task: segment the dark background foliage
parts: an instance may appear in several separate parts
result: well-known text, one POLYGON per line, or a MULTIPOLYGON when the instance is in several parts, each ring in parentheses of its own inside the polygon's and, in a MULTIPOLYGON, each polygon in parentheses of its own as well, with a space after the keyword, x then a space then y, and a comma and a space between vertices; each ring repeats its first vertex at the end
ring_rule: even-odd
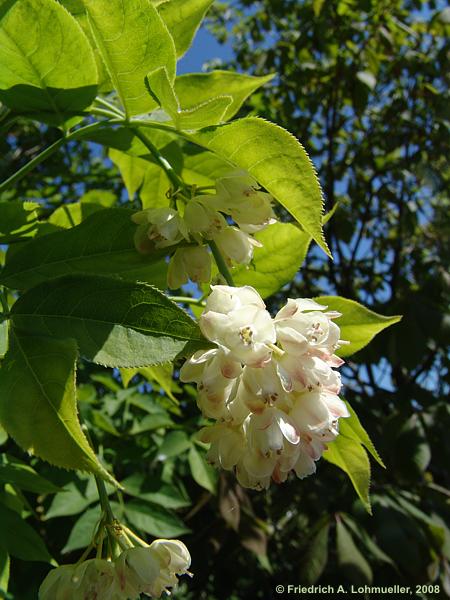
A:
MULTIPOLYGON (((136 374, 125 392, 118 383, 120 376, 86 363, 80 373, 81 413, 95 432, 95 445, 109 449, 106 455, 120 481, 136 472, 148 479, 136 483, 134 502, 148 503, 155 519, 168 504, 150 497, 154 480, 171 488, 166 495, 178 499, 170 526, 192 530, 184 538, 192 553, 194 578, 180 587, 177 598, 230 599, 276 598, 276 584, 411 585, 432 583, 440 586, 440 592, 424 593, 422 597, 450 596, 450 532, 446 526, 450 517, 449 446, 450 413, 447 402, 449 390, 449 233, 448 96, 447 92, 449 9, 441 2, 382 0, 265 0, 217 3, 210 14, 209 27, 219 40, 233 46, 235 57, 232 67, 258 75, 278 73, 272 83, 256 94, 242 110, 264 116, 287 128, 301 140, 315 164, 324 190, 327 211, 339 205, 325 232, 334 257, 333 263, 313 247, 295 282, 270 301, 274 309, 287 297, 336 294, 355 299, 382 314, 404 314, 402 323, 380 334, 368 348, 353 356, 343 369, 346 399, 352 404, 386 464, 386 471, 373 463, 371 495, 374 515, 368 516, 345 475, 323 460, 319 463, 317 476, 301 481, 295 479, 266 493, 244 492, 229 474, 220 474, 217 496, 209 492, 215 477, 209 470, 195 472, 189 439, 201 423, 190 386, 181 388, 149 373, 136 374), (136 430, 145 415, 158 415, 160 427, 136 430), (162 386, 181 401, 178 407, 157 391, 162 386), (153 409, 138 400, 143 394, 151 395, 153 409)), ((11 198, 44 200, 49 215, 59 205, 73 202, 92 189, 111 190, 122 203, 123 187, 119 173, 95 146, 75 143, 35 169, 8 194, 11 198)), ((64 510, 49 512, 53 497, 24 493, 36 525, 57 560, 76 561, 81 550, 59 555, 75 522, 96 500, 88 494, 84 480, 39 464, 39 471, 56 483, 73 485, 74 491, 63 497, 64 510)), ((1 141, 0 175, 3 180, 53 139, 51 130, 17 120, 1 141)), ((14 561, 12 595, 18 600, 34 597, 47 568, 44 564, 14 561)), ((1 449, 24 458, 10 440, 1 449)), ((140 522, 140 530, 157 536, 154 525, 140 522)), ((14 505, 15 491, 6 488, 1 493, 14 505)))

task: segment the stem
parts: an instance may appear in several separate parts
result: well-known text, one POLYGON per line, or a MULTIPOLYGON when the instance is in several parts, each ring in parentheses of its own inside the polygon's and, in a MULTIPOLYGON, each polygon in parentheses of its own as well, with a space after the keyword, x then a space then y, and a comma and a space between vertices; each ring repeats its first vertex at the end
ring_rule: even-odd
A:
POLYGON ((109 102, 103 98, 101 97, 96 97, 95 101, 99 104, 103 105, 103 107, 108 109, 113 112, 115 112, 117 116, 121 118, 125 118, 125 114, 120 110, 120 108, 109 102))
POLYGON ((89 115, 90 114, 101 116, 105 116, 109 118, 118 119, 116 118, 121 118, 121 115, 118 113, 109 109, 101 108, 93 108, 89 111, 89 115))
POLYGON ((139 537, 130 529, 127 526, 123 525, 122 526, 123 531, 130 537, 130 538, 143 547, 148 547, 149 545, 143 540, 139 537))
POLYGON ((99 476, 95 475, 94 476, 99 496, 101 506, 106 518, 106 523, 111 526, 115 520, 109 501, 105 485, 103 480, 99 476))
POLYGON ((176 190, 178 189, 185 190, 187 187, 183 180, 179 177, 172 167, 172 166, 159 151, 147 137, 137 128, 133 126, 133 130, 135 134, 149 151, 153 156, 157 162, 163 169, 166 173, 171 182, 174 186, 176 190))
POLYGON ((172 301, 182 303, 186 303, 200 306, 204 306, 204 302, 203 298, 195 298, 184 296, 168 296, 172 301))
POLYGON ((220 273, 222 274, 229 286, 236 287, 234 282, 231 274, 221 254, 219 249, 216 244, 213 240, 208 240, 209 245, 220 273))
POLYGON ((48 147, 26 164, 10 177, 0 184, 0 193, 12 186, 23 178, 33 169, 51 155, 63 145, 69 141, 78 139, 90 131, 94 131, 105 126, 105 122, 97 122, 78 129, 59 139, 48 147))

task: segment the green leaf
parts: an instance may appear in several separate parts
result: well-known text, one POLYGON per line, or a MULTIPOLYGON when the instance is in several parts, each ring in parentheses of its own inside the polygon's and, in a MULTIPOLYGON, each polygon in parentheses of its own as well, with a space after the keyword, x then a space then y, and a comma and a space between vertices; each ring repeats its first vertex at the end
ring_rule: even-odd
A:
POLYGON ((192 145, 187 145, 183 149, 184 157, 182 174, 183 178, 188 184, 202 186, 208 185, 213 186, 217 178, 233 171, 234 167, 232 164, 211 152, 204 150, 192 145))
POLYGON ((61 228, 68 229, 80 224, 82 221, 95 212, 102 210, 101 206, 94 204, 82 203, 72 203, 74 204, 69 204, 58 207, 52 214, 48 220, 48 222, 61 228))
POLYGON ((259 232, 254 237, 264 245, 260 248, 255 248, 252 264, 248 267, 241 265, 235 268, 232 273, 236 285, 250 285, 256 288, 262 297, 265 298, 277 292, 286 284, 294 278, 306 255, 311 239, 308 234, 292 223, 276 223, 259 232))
POLYGON ((10 558, 8 553, 4 549, 0 547, 0 597, 2 597, 2 592, 7 592, 10 574, 10 558))
POLYGON ((169 205, 169 200, 167 194, 171 187, 171 183, 163 169, 147 160, 136 157, 112 148, 109 151, 109 156, 119 169, 127 190, 130 200, 132 200, 138 190, 142 203, 142 208, 155 207, 164 207, 169 205))
POLYGON ((111 79, 128 116, 142 114, 154 108, 155 104, 145 88, 144 77, 150 72, 163 66, 167 68, 171 81, 175 78, 176 59, 174 42, 158 12, 149 0, 128 0, 124 2, 120 0, 83 0, 96 43, 109 72, 111 79))
POLYGON ((154 478, 146 477, 140 473, 136 473, 121 481, 125 493, 164 507, 174 509, 187 507, 191 504, 189 498, 181 493, 175 486, 159 482, 154 478))
POLYGON ((53 0, 18 0, 6 3, 5 12, 0 25, 0 100, 15 111, 36 113, 37 117, 59 125, 72 115, 87 108, 96 96, 98 77, 94 56, 89 42, 75 19, 58 3, 53 0))
POLYGON ((205 127, 217 125, 225 120, 224 116, 232 101, 231 96, 219 96, 210 99, 189 109, 181 109, 173 119, 174 123, 177 128, 183 131, 192 131, 201 129, 205 127))
POLYGON ((65 554, 88 546, 93 538, 101 517, 101 511, 98 505, 84 512, 75 523, 71 531, 67 541, 61 552, 65 554))
POLYGON ((232 99, 225 111, 222 117, 223 122, 229 120, 238 112, 246 98, 257 89, 272 79, 273 75, 259 77, 228 71, 217 70, 207 73, 192 73, 179 76, 175 79, 174 86, 180 105, 184 108, 189 108, 207 101, 219 96, 228 96, 232 99))
POLYGON ((139 373, 145 377, 149 382, 156 383, 166 394, 172 401, 177 402, 177 401, 172 391, 181 391, 177 387, 173 379, 173 366, 171 362, 150 367, 143 367, 139 369, 139 373))
POLYGON ((55 493, 62 490, 60 488, 37 473, 33 468, 14 457, 5 455, 0 458, 0 482, 5 483, 9 483, 17 487, 22 490, 28 491, 40 494, 55 493))
POLYGON ((19 514, 0 503, 0 529, 1 533, 0 540, 0 549, 19 559, 26 561, 37 561, 50 562, 52 559, 46 548, 42 539, 30 525, 22 519, 19 514))
POLYGON ((367 511, 371 514, 371 510, 369 494, 370 478, 371 473, 369 460, 366 452, 361 444, 343 435, 339 435, 334 441, 327 444, 328 448, 323 455, 326 460, 342 469, 349 477, 359 497, 363 503, 367 511))
POLYGON ((196 448, 192 446, 189 452, 188 459, 191 473, 195 481, 202 487, 216 495, 218 475, 216 470, 207 463, 203 455, 198 452, 196 448))
POLYGON ((191 443, 187 435, 184 431, 174 431, 167 434, 158 450, 157 459, 163 461, 164 461, 168 458, 176 457, 186 452, 185 451, 191 447, 191 443))
POLYGON ((172 36, 175 43, 177 57, 181 57, 189 48, 196 33, 207 11, 213 2, 213 0, 170 0, 166 2, 162 2, 158 8, 160 14, 167 26, 172 36))
POLYGON ((397 567, 393 560, 378 546, 369 534, 360 524, 356 522, 348 515, 341 513, 340 515, 347 526, 356 538, 358 538, 375 561, 383 562, 392 566, 397 571, 398 571, 397 567))
POLYGON ((196 143, 216 153, 237 166, 249 171, 257 180, 279 203, 283 205, 303 228, 328 255, 329 251, 323 236, 322 223, 323 199, 321 189, 312 163, 303 147, 296 138, 279 126, 255 117, 250 117, 219 126, 206 129, 188 136, 196 143))
POLYGON ((142 283, 134 283, 101 277, 83 276, 70 276, 40 284, 26 293, 11 307, 12 319, 15 327, 37 334, 50 334, 61 338, 72 337, 77 341, 81 354, 88 359, 105 366, 122 367, 144 366, 173 360, 179 353, 188 352, 199 346, 208 346, 208 342, 203 338, 197 325, 190 316, 155 288, 142 283))
POLYGON ((384 329, 400 321, 402 316, 386 316, 380 315, 374 312, 354 301, 337 296, 322 296, 314 299, 321 304, 327 305, 330 310, 342 313, 342 316, 335 321, 341 330, 341 339, 350 341, 350 344, 346 344, 335 353, 342 357, 350 356, 364 347, 379 333, 384 329))
POLYGON ((383 461, 374 446, 368 434, 361 424, 356 414, 348 402, 344 401, 350 413, 350 417, 339 420, 339 424, 340 434, 346 437, 354 440, 362 444, 378 463, 381 467, 386 468, 383 461))
POLYGON ((0 421, 7 432, 25 450, 36 455, 54 465, 68 469, 76 469, 94 472, 106 479, 113 479, 97 460, 82 431, 77 417, 75 375, 75 367, 77 355, 77 346, 73 339, 60 340, 14 332, 11 335, 11 345, 0 368, 0 421))
POLYGON ((9 332, 8 323, 6 320, 2 322, 0 322, 0 359, 4 356, 8 348, 9 338, 9 332))
POLYGON ((330 525, 328 517, 325 522, 320 522, 318 530, 316 528, 313 534, 307 541, 305 553, 301 556, 300 577, 301 582, 307 585, 315 583, 321 575, 328 561, 328 553, 329 531, 330 525))
POLYGON ((0 426, 0 445, 4 444, 7 440, 8 439, 8 435, 7 433, 1 425, 0 426))
POLYGON ((38 211, 39 205, 34 202, 20 202, 2 201, 0 204, 0 244, 6 244, 18 237, 31 237, 36 233, 38 221, 38 211))
POLYGON ((150 94, 161 107, 170 117, 175 127, 180 130, 194 130, 221 123, 224 119, 224 115, 232 101, 232 97, 227 95, 212 97, 211 96, 202 102, 193 104, 190 108, 186 108, 179 101, 168 75, 167 69, 163 67, 147 75, 146 81, 147 87, 150 94))
POLYGON ((117 201, 116 194, 110 190, 104 189, 91 189, 82 195, 79 200, 83 205, 85 203, 90 205, 93 204, 99 205, 105 208, 112 208, 117 201))
MULTIPOLYGON (((94 479, 92 477, 81 479, 77 476, 76 481, 72 482, 65 486, 64 490, 60 493, 56 494, 45 516, 45 521, 53 518, 74 515, 84 511, 89 505, 98 500, 98 493, 94 479)), ((113 491, 113 486, 107 486, 108 493, 113 491)))
POLYGON ((371 584, 373 577, 372 570, 369 564, 356 546, 350 533, 341 520, 339 518, 336 523, 336 530, 337 556, 339 566, 351 581, 358 585, 371 584))
POLYGON ((120 276, 126 279, 146 281, 162 287, 166 285, 166 268, 163 258, 164 252, 155 252, 150 255, 144 255, 137 252, 134 243, 134 235, 137 227, 131 220, 132 210, 120 208, 112 208, 95 212, 79 225, 64 231, 59 231, 40 237, 20 246, 12 255, 7 255, 6 265, 0 273, 0 282, 9 287, 23 289, 33 286, 46 280, 73 273, 90 273, 120 276))
POLYGON ((130 432, 131 435, 135 435, 150 431, 153 431, 162 428, 169 428, 174 427, 174 423, 170 417, 166 414, 150 414, 141 419, 137 422, 135 422, 130 432))
POLYGON ((176 515, 160 506, 138 500, 134 500, 125 504, 125 514, 130 523, 140 531, 147 533, 156 537, 167 538, 173 538, 191 532, 176 515))

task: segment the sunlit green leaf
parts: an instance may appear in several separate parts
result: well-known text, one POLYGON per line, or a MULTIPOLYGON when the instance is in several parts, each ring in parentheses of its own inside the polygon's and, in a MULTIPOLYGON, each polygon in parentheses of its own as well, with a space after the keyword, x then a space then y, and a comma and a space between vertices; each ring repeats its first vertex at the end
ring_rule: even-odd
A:
POLYGON ((155 100, 168 115, 176 128, 180 130, 194 130, 221 123, 224 119, 225 114, 232 101, 232 97, 228 95, 212 95, 199 102, 195 102, 195 90, 193 90, 192 98, 188 105, 184 106, 179 100, 175 92, 165 67, 163 67, 153 72, 148 74, 146 81, 149 92, 155 100))
POLYGON ((311 240, 310 236, 292 223, 275 223, 253 236, 264 245, 260 248, 255 248, 252 264, 248 267, 241 265, 233 269, 233 277, 236 285, 250 285, 256 288, 262 297, 265 298, 278 291, 295 276, 305 257, 311 240))
POLYGON ((336 324, 341 328, 341 339, 351 342, 343 346, 335 353, 340 356, 345 357, 353 354, 364 347, 379 333, 384 329, 400 321, 402 316, 384 316, 376 313, 356 302, 348 299, 337 296, 322 296, 314 299, 319 303, 328 306, 329 310, 341 312, 342 316, 337 319, 336 324))
POLYGON ((136 115, 147 112, 154 107, 155 103, 145 88, 144 77, 150 72, 165 65, 172 81, 175 75, 176 58, 174 42, 157 10, 149 0, 128 0, 124 2, 117 0, 83 0, 96 42, 118 95, 128 115, 136 115))
POLYGON ((164 288, 166 280, 166 269, 162 252, 155 252, 151 255, 144 255, 137 252, 134 243, 134 235, 137 227, 131 220, 133 210, 119 208, 97 211, 79 225, 65 231, 57 231, 21 245, 12 255, 7 257, 6 265, 0 273, 0 282, 10 287, 21 289, 27 288, 46 280, 73 273, 88 273, 120 276, 126 279, 146 281, 164 288))
POLYGON ((270 75, 259 77, 228 71, 218 70, 206 73, 191 73, 179 76, 175 79, 174 86, 181 107, 188 108, 209 100, 218 96, 227 96, 232 98, 221 119, 225 121, 230 119, 238 112, 246 98, 261 86, 270 81, 274 77, 270 75))
POLYGON ((191 139, 241 168, 248 170, 267 191, 272 194, 279 203, 283 205, 311 236, 325 252, 329 253, 322 231, 322 221, 323 201, 321 189, 312 163, 303 147, 296 138, 279 126, 255 117, 251 117, 216 127, 211 127, 191 135, 191 139))
POLYGON ((363 427, 358 418, 355 412, 349 404, 348 402, 345 402, 350 413, 350 417, 341 419, 339 423, 340 434, 341 434, 362 444, 366 449, 381 466, 385 468, 384 463, 374 446, 367 432, 363 427))
POLYGON ((15 238, 31 237, 36 233, 38 216, 38 211, 39 205, 34 202, 0 202, 0 244, 6 244, 15 238))
POLYGON ((342 469, 349 477, 357 493, 364 505, 367 511, 371 513, 369 494, 369 490, 371 473, 369 460, 366 452, 363 446, 359 443, 352 439, 348 438, 343 435, 339 435, 334 441, 327 444, 328 448, 323 455, 326 460, 342 469))
POLYGON ((81 429, 77 416, 75 380, 75 366, 77 355, 77 347, 75 341, 71 339, 60 340, 47 337, 12 333, 10 347, 0 367, 0 421, 7 432, 24 449, 55 465, 69 469, 77 469, 95 472, 106 478, 110 477, 97 460, 81 429))
POLYGON ((108 366, 125 367, 144 366, 173 360, 178 354, 203 344, 203 338, 197 325, 192 318, 163 294, 149 285, 93 276, 69 276, 38 285, 19 298, 12 308, 12 317, 15 327, 37 334, 51 334, 62 338, 71 337, 75 339, 82 355, 95 362, 108 366))
POLYGON ((53 0, 18 0, 14 2, 3 3, 6 12, 1 19, 0 30, 0 100, 14 110, 35 113, 38 117, 59 124, 63 123, 68 117, 86 108, 96 96, 98 77, 94 56, 90 44, 75 19, 59 4, 53 0))
POLYGON ((160 14, 167 26, 175 42, 177 56, 180 57, 187 51, 204 16, 214 0, 167 0, 169 1, 159 3, 158 9, 160 14))

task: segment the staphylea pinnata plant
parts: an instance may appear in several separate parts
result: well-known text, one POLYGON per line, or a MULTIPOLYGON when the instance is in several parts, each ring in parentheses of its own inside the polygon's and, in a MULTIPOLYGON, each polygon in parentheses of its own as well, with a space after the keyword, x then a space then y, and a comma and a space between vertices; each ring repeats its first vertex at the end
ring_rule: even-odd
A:
MULTIPOLYGON (((312 241, 329 256, 322 228, 330 215, 323 216, 322 192, 312 164, 299 141, 282 127, 253 116, 232 120, 249 94, 272 79, 224 71, 176 76, 177 61, 186 51, 212 0, 127 1, 109 0, 19 0, 5 3, 0 10, 0 74, 1 128, 7 133, 17 120, 38 122, 43 132, 57 129, 60 136, 0 184, 0 242, 7 250, 0 276, 2 311, 1 316, 0 423, 5 432, 25 451, 57 467, 91 474, 95 480, 101 505, 85 550, 77 562, 52 568, 40 587, 40 599, 137 599, 141 593, 155 598, 177 585, 177 577, 190 572, 190 552, 179 539, 156 539, 149 544, 128 520, 118 518, 108 490, 127 494, 127 482, 120 483, 91 441, 88 427, 78 419, 76 368, 90 362, 114 369, 115 377, 128 380, 140 369, 162 365, 169 377, 196 384, 196 401, 206 423, 195 437, 199 450, 192 449, 191 467, 207 460, 218 468, 233 471, 242 486, 261 491, 294 475, 302 478, 314 473, 321 455, 348 473, 368 510, 369 465, 366 450, 383 464, 352 408, 341 398, 340 364, 399 317, 383 317, 350 300, 337 297, 291 298, 271 316, 263 300, 281 290, 296 274, 312 241), (53 210, 48 200, 21 201, 15 197, 14 186, 58 151, 70 150, 72 141, 101 144, 122 175, 129 197, 116 202, 100 192, 53 210), (174 295, 184 286, 184 295, 174 295)), ((0 542, 2 557, 1 589, 6 594, 9 572, 9 556, 36 559, 36 553, 21 550, 21 535, 33 546, 44 546, 33 529, 1 497, 0 519, 16 528, 16 537, 5 533, 0 542)), ((2 466, 12 486, 31 479, 38 492, 53 493, 58 489, 26 465, 4 454, 2 466)))

